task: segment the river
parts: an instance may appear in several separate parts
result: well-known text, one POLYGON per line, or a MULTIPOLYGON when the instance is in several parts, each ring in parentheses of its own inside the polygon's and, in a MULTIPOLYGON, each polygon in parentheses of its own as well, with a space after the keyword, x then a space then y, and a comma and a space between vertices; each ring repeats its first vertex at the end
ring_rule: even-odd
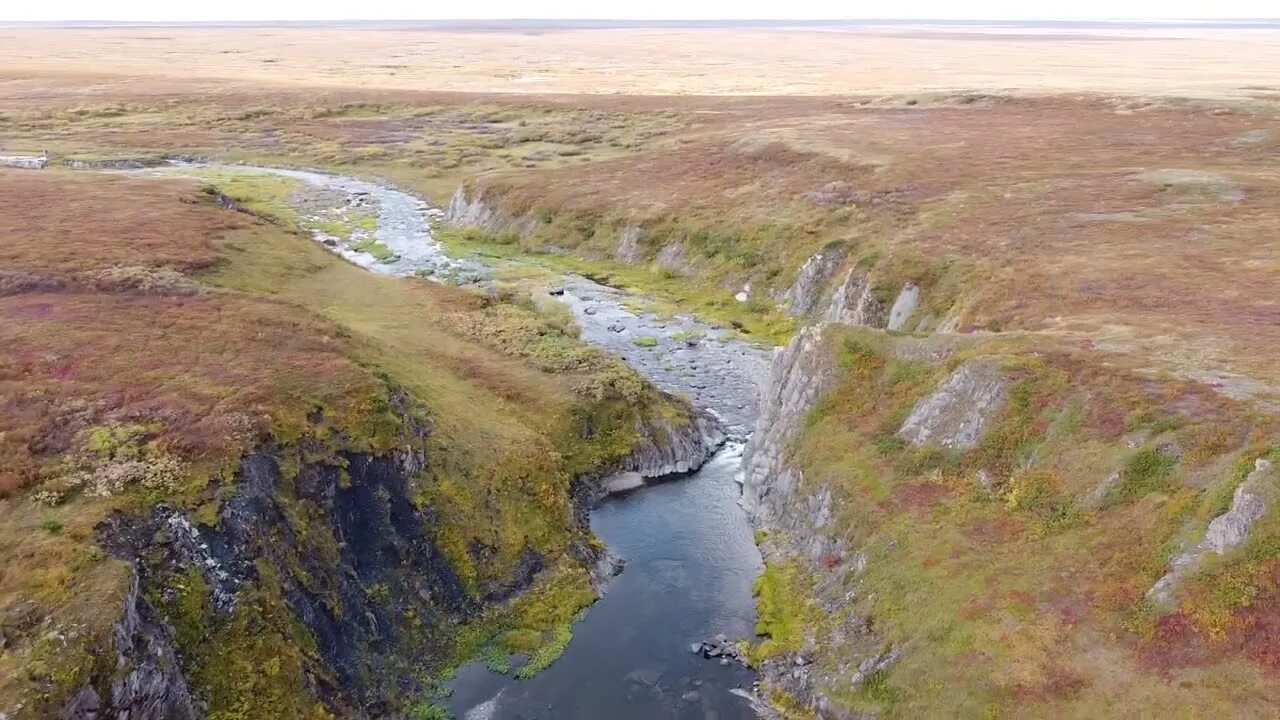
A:
MULTIPOLYGON (((560 720, 648 720, 662 718, 731 720, 756 717, 747 700, 731 690, 750 689, 754 674, 735 663, 726 666, 691 652, 690 645, 722 633, 732 639, 752 636, 755 615, 750 586, 763 567, 747 518, 738 504, 737 476, 743 443, 755 421, 760 386, 767 373, 769 352, 736 339, 731 333, 689 317, 669 318, 628 310, 638 298, 575 275, 559 278, 558 298, 573 310, 585 341, 619 355, 659 387, 685 397, 721 418, 731 441, 697 473, 609 499, 591 514, 591 528, 627 566, 575 627, 568 649, 554 664, 528 681, 492 672, 477 661, 458 670, 448 708, 461 720, 553 719, 560 720)), ((398 256, 388 263, 331 238, 325 243, 351 261, 377 273, 468 281, 481 280, 492 269, 474 259, 449 258, 429 230, 442 214, 418 198, 389 186, 352 178, 286 169, 217 166, 217 170, 268 173, 302 181, 335 210, 376 214, 377 226, 371 236, 398 256)))

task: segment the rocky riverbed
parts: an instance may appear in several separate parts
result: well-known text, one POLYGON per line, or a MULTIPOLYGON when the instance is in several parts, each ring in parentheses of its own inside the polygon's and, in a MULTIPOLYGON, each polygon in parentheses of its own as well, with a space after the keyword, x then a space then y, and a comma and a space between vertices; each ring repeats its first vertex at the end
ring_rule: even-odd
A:
MULTIPOLYGON (((733 333, 690 317, 666 317, 635 310, 639 298, 579 276, 564 276, 547 291, 572 309, 585 341, 619 355, 660 388, 684 396, 719 420, 729 440, 720 452, 691 474, 631 493, 653 479, 640 477, 615 478, 615 490, 628 492, 594 511, 591 527, 626 564, 626 570, 574 629, 574 640, 553 666, 525 682, 490 671, 480 662, 460 669, 449 708, 468 720, 507 718, 714 718, 718 720, 753 717, 753 674, 740 662, 728 639, 751 636, 755 619, 751 587, 762 566, 748 520, 740 507, 736 479, 741 466, 742 444, 756 422, 760 386, 768 374, 770 352, 740 340, 733 333), (689 653, 689 646, 711 637, 712 651, 689 653)), ((422 200, 390 186, 348 177, 288 169, 217 166, 219 172, 267 173, 300 181, 311 190, 302 211, 330 218, 374 217, 374 228, 358 227, 345 239, 314 231, 316 239, 352 262, 382 274, 420 277, 458 284, 485 283, 494 269, 476 260, 450 257, 430 232, 443 215, 422 200)))

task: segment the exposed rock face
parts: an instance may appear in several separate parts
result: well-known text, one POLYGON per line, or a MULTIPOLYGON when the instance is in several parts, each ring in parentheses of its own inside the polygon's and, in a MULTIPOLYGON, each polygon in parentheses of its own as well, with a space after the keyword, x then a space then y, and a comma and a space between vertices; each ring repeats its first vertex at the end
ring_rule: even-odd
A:
MULTIPOLYGON (((277 578, 288 610, 315 639, 319 657, 313 675, 317 680, 316 694, 340 714, 362 716, 361 707, 377 715, 384 700, 397 697, 411 684, 411 668, 429 662, 437 651, 426 638, 443 623, 478 609, 433 538, 428 515, 418 510, 411 497, 409 479, 422 470, 426 459, 420 451, 407 450, 380 457, 358 454, 343 455, 349 480, 343 479, 338 464, 305 463, 291 480, 274 451, 266 448, 243 459, 233 495, 222 503, 216 528, 193 524, 182 511, 161 506, 141 520, 117 516, 100 528, 101 543, 114 555, 135 561, 144 594, 165 593, 175 578, 199 571, 209 589, 208 604, 214 615, 206 621, 214 626, 232 615, 240 597, 256 588, 264 561, 277 578), (387 588, 385 593, 369 593, 375 587, 387 588)), ((487 589, 493 597, 504 596, 526 586, 543 561, 533 556, 515 574, 509 585, 487 589)))
POLYGON ((707 414, 698 412, 687 426, 679 427, 668 424, 644 426, 636 428, 642 437, 636 448, 622 464, 621 471, 634 472, 645 478, 654 478, 668 475, 691 472, 702 466, 726 440, 726 435, 718 422, 707 414))
POLYGON ((445 211, 444 220, 448 224, 460 227, 478 228, 488 231, 498 231, 506 228, 507 220, 494 210, 477 194, 474 198, 470 198, 465 188, 459 187, 452 196, 445 211))
MULTIPOLYGON (((826 720, 869 720, 872 716, 851 711, 834 703, 824 695, 819 685, 832 679, 825 676, 822 667, 811 663, 802 655, 789 655, 765 663, 760 669, 762 686, 783 690, 786 694, 810 708, 817 717, 826 720)), ((846 682, 846 686, 855 689, 870 676, 887 668, 899 659, 902 653, 902 647, 893 647, 880 652, 873 652, 859 662, 846 682)))
POLYGON ((674 243, 663 246, 655 259, 655 264, 661 268, 682 274, 687 274, 688 268, 686 264, 685 255, 683 246, 677 243, 674 243))
MULTIPOLYGON (((788 443, 800 432, 808 414, 837 381, 836 349, 830 339, 841 331, 823 323, 803 329, 788 347, 776 353, 769 381, 764 390, 760 418, 744 455, 743 500, 758 526, 771 531, 763 548, 769 563, 799 561, 805 568, 813 599, 826 611, 835 615, 859 593, 856 578, 867 568, 867 553, 849 536, 837 531, 840 503, 857 501, 841 495, 841 488, 805 479, 787 455, 788 443)), ((802 654, 787 654, 767 659, 758 670, 764 689, 781 691, 820 718, 842 720, 862 717, 838 699, 899 659, 904 648, 886 645, 864 618, 850 617, 839 627, 823 628, 827 635, 808 637, 802 654), (841 648, 835 657, 812 663, 810 650, 841 648)), ((909 439, 952 447, 970 447, 978 442, 989 418, 998 415, 1006 394, 1006 381, 993 360, 976 360, 963 364, 915 409, 905 431, 909 439)), ((899 338, 891 344, 893 356, 935 363, 944 361, 950 350, 945 343, 899 338)), ((865 285, 848 284, 861 292, 865 285)))
POLYGON ((611 494, 617 494, 630 492, 644 486, 644 476, 638 472, 632 471, 625 471, 609 477, 603 481, 603 488, 606 493, 611 494))
POLYGON ((140 593, 137 574, 125 600, 122 618, 115 627, 114 640, 116 651, 116 676, 111 684, 108 697, 104 700, 92 684, 84 686, 63 709, 60 715, 61 720, 96 720, 100 718, 117 718, 131 720, 193 720, 201 716, 194 707, 185 679, 179 666, 168 628, 156 618, 153 608, 140 593))
POLYGON ((791 287, 784 292, 779 303, 788 314, 799 317, 808 316, 817 308, 824 287, 843 259, 843 254, 833 250, 826 250, 810 257, 803 265, 791 287))
POLYGON ((537 217, 527 216, 522 219, 509 217, 492 207, 478 193, 471 197, 464 187, 459 187, 452 196, 443 216, 443 222, 456 227, 478 229, 493 233, 513 231, 523 236, 531 235, 537 228, 538 222, 537 217))
POLYGON ((850 269, 840 285, 833 294, 826 310, 821 319, 828 322, 874 327, 884 327, 887 321, 887 315, 882 305, 872 294, 870 285, 865 274, 855 269, 850 269))
POLYGON ((1254 523, 1264 515, 1275 498, 1277 479, 1271 463, 1263 458, 1255 461, 1255 468, 1235 490, 1230 508, 1210 522, 1204 538, 1191 549, 1176 556, 1171 560, 1169 572, 1155 583, 1146 596, 1160 605, 1170 601, 1181 582, 1197 568, 1205 556, 1211 553, 1221 555, 1243 543, 1247 538, 1254 523))
POLYGON ((643 249, 640 245, 640 241, 644 234, 640 227, 632 226, 627 226, 620 233, 618 246, 613 254, 616 261, 624 263, 638 263, 643 257, 643 249))
POLYGON ((908 320, 916 310, 919 302, 919 287, 911 283, 907 283, 899 293, 889 312, 886 328, 893 331, 901 330, 905 327, 908 320))
POLYGON ((996 365, 990 361, 970 360, 958 367, 933 393, 922 400, 915 406, 899 431, 898 436, 914 445, 934 444, 953 449, 966 449, 976 445, 989 418, 995 415, 1003 404, 1006 396, 1007 382, 996 365))
POLYGON ((819 325, 802 329, 787 347, 776 351, 769 379, 762 394, 761 409, 754 432, 744 452, 743 465, 743 503, 761 525, 783 522, 802 532, 810 527, 813 517, 805 512, 792 512, 792 501, 800 481, 799 471, 792 468, 786 457, 787 446, 811 408, 834 381, 831 355, 823 342, 823 326, 819 325))

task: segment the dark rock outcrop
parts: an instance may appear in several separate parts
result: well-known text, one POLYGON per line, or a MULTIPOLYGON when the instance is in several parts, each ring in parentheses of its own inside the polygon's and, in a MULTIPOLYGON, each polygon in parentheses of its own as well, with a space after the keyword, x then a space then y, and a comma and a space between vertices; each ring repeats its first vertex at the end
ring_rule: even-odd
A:
MULTIPOLYGON (((204 643, 264 601, 284 609, 286 619, 266 622, 267 631, 304 632, 315 647, 301 655, 303 691, 342 717, 382 717, 421 692, 422 669, 441 666, 458 625, 531 586, 537 574, 553 561, 528 547, 500 579, 468 586, 437 542, 432 507, 419 502, 418 484, 429 481, 426 430, 408 421, 407 437, 397 450, 381 455, 356 452, 328 452, 320 446, 284 450, 268 445, 242 459, 234 483, 225 486, 215 520, 180 507, 158 505, 142 516, 116 513, 98 527, 99 544, 110 554, 134 564, 135 580, 115 632, 118 660, 108 676, 95 677, 64 705, 60 716, 69 720, 200 718, 204 711, 187 687, 188 653, 199 648, 182 646, 181 633, 167 625, 164 618, 194 622, 202 636, 188 642, 204 643), (201 595, 194 604, 179 596, 193 588, 201 595), (170 616, 178 607, 201 617, 170 616)), ((725 439, 715 419, 699 412, 687 425, 645 423, 635 451, 622 462, 623 469, 653 477, 696 469, 725 439)), ((604 494, 601 480, 586 476, 575 481, 571 524, 581 533, 566 552, 593 572, 599 588, 622 568, 620 562, 586 539, 587 508, 604 494)), ((478 546, 467 549, 478 564, 488 562, 493 550, 478 546)))
MULTIPOLYGON (((243 459, 232 495, 223 502, 215 527, 195 524, 182 510, 160 506, 142 519, 117 515, 98 529, 103 546, 115 555, 135 562, 143 594, 164 596, 175 577, 198 571, 208 589, 209 624, 225 622, 243 596, 261 584, 264 567, 278 579, 281 595, 292 616, 316 641, 318 667, 311 673, 319 698, 349 714, 380 714, 385 700, 412 689, 412 668, 438 660, 438 647, 428 641, 431 630, 476 613, 481 605, 467 591, 433 538, 430 514, 414 505, 409 482, 426 464, 422 451, 398 451, 382 457, 350 452, 335 462, 305 463, 292 478, 274 449, 266 448, 243 459)), ((486 589, 490 597, 504 596, 528 586, 543 560, 532 556, 522 561, 508 584, 486 589)), ((143 698, 155 696, 165 674, 154 671, 139 677, 143 698)), ((112 685, 111 704, 129 701, 130 685, 112 685)), ((133 611, 143 618, 152 614, 144 597, 133 611)), ((183 717, 170 713, 153 717, 183 717)))
POLYGON ((87 684, 69 701, 60 714, 60 720, 96 720, 110 718, 121 720, 193 720, 202 716, 194 705, 178 660, 168 628, 157 618, 154 609, 141 593, 137 573, 125 600, 121 620, 116 624, 113 638, 116 652, 115 675, 109 686, 105 698, 93 684, 87 684))

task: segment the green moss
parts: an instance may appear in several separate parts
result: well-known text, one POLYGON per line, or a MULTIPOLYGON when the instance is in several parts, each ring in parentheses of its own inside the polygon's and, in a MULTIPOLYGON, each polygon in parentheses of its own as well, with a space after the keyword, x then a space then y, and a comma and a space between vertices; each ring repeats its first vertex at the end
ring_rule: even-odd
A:
POLYGON ((139 458, 143 452, 142 441, 152 429, 146 425, 133 424, 129 425, 97 426, 88 431, 85 446, 86 450, 104 459, 126 460, 139 458))
POLYGON ((754 585, 753 591, 757 602, 756 634, 766 638, 749 652, 753 662, 788 653, 799 652, 804 648, 806 634, 816 634, 821 628, 820 613, 804 581, 804 575, 798 563, 788 561, 780 563, 769 563, 754 585))
POLYGON ((199 178, 233 201, 257 213, 273 217, 290 229, 299 228, 299 216, 292 199, 301 186, 301 182, 271 174, 234 170, 223 170, 207 168, 181 168, 171 173, 199 178))
POLYGON ((866 700, 880 707, 881 710, 888 710, 899 698, 899 690, 890 684, 887 671, 881 670, 868 675, 864 680, 861 691, 866 700))
POLYGON ((330 211, 324 216, 309 219, 304 222, 304 229, 313 232, 319 232, 334 238, 345 241, 350 240, 357 230, 371 233, 377 230, 377 216, 371 213, 347 210, 330 211))
POLYGON ((563 624, 553 628, 547 641, 536 649, 530 657, 528 662, 517 671, 516 677, 520 679, 528 679, 550 666, 557 659, 562 655, 572 638, 572 632, 570 624, 563 624))
POLYGON ((1171 487, 1167 481, 1176 468, 1176 459, 1153 448, 1144 448, 1132 454, 1125 462, 1120 472, 1120 481, 1108 496, 1108 501, 1113 503, 1135 500, 1153 492, 1163 492, 1171 487))
POLYGON ((166 583, 169 592, 157 592, 150 598, 152 603, 161 613, 174 631, 174 639, 177 647, 185 653, 193 653, 208 639, 213 610, 209 602, 209 588, 199 568, 193 568, 182 574, 170 577, 166 583))
MULTIPOLYGON (((544 245, 540 236, 523 240, 509 233, 495 235, 477 230, 438 229, 435 235, 453 255, 460 256, 478 254, 493 260, 515 263, 519 267, 533 267, 556 273, 572 272, 584 275, 599 283, 627 290, 651 300, 650 312, 692 312, 707 320, 730 326, 744 333, 747 339, 770 344, 785 344, 794 331, 794 321, 780 312, 769 302, 739 303, 720 286, 709 282, 692 282, 686 275, 663 268, 631 265, 571 254, 538 252, 544 245)), ((611 235, 607 227, 597 226, 598 218, 585 217, 572 232, 591 236, 597 234, 611 235)), ((550 226, 541 226, 548 240, 566 241, 550 226)), ((557 216, 557 228, 569 222, 557 216)))
POLYGON ((195 511, 192 516, 193 521, 205 527, 213 528, 217 526, 220 503, 217 499, 213 499, 201 504, 195 511))
POLYGON ((408 716, 409 720, 452 720, 453 716, 449 712, 444 706, 431 702, 433 703, 424 703, 413 708, 409 711, 408 716))
POLYGON ((595 601, 596 595, 584 568, 566 564, 555 569, 542 578, 535 586, 508 605, 490 610, 485 616, 462 631, 458 648, 459 658, 465 658, 480 654, 489 666, 500 672, 507 672, 511 667, 510 656, 527 655, 529 660, 517 671, 516 678, 527 679, 550 666, 565 650, 572 637, 572 624, 581 618, 585 608, 595 601))
POLYGON ((636 337, 632 339, 633 344, 639 347, 646 348, 652 348, 658 346, 658 339, 651 337, 644 336, 640 337, 636 337))
POLYGON ((274 571, 265 561, 258 561, 257 566, 260 582, 257 588, 243 596, 229 620, 215 623, 207 603, 207 593, 200 589, 193 573, 186 575, 178 600, 164 605, 166 619, 178 629, 175 638, 194 692, 209 706, 209 720, 254 720, 265 717, 332 718, 309 690, 308 672, 304 664, 306 647, 314 650, 314 641, 297 623, 284 603, 274 571))
POLYGON ((366 253, 372 256, 380 262, 387 263, 394 262, 399 259, 398 255, 392 251, 384 244, 373 238, 367 238, 353 245, 353 249, 357 251, 366 253))
POLYGON ((837 356, 837 365, 843 370, 852 374, 863 375, 878 370, 884 366, 885 362, 878 349, 869 344, 864 338, 853 336, 846 337, 840 345, 837 356))
MULTIPOLYGON (((113 657, 107 653, 78 652, 68 647, 66 631, 81 632, 74 628, 46 628, 39 630, 39 635, 27 653, 24 673, 26 677, 37 682, 43 691, 37 696, 41 700, 59 700, 71 696, 93 678, 114 669, 113 657)), ((110 647, 99 643, 107 638, 81 637, 89 647, 110 647)))

